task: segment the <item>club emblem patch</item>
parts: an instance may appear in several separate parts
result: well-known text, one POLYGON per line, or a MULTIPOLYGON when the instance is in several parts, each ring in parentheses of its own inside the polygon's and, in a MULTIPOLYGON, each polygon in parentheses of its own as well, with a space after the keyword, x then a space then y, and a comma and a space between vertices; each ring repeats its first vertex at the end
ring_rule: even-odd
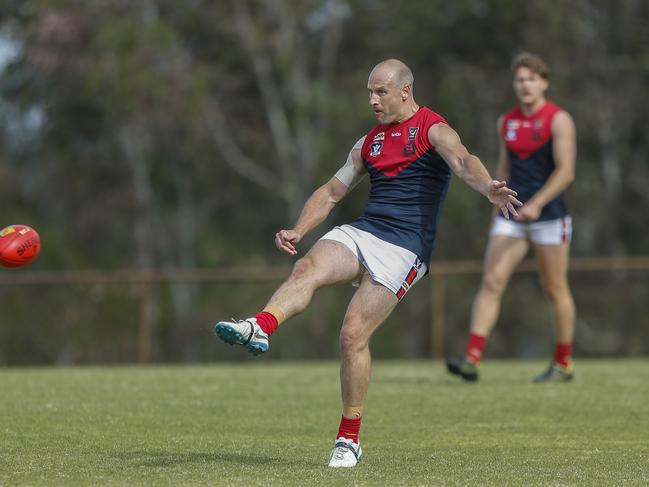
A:
POLYGON ((417 152, 416 151, 415 141, 411 141, 405 145, 403 150, 403 154, 407 156, 413 155, 417 152))
POLYGON ((418 127, 408 127, 408 143, 404 146, 403 153, 406 156, 410 156, 416 153, 415 139, 418 132, 418 127))
POLYGON ((517 136, 517 130, 518 130, 520 126, 520 122, 517 120, 508 120, 506 126, 506 131, 505 140, 508 141, 512 141, 516 140, 517 136))
POLYGON ((372 156, 376 157, 376 156, 380 155, 381 150, 382 146, 382 142, 373 142, 370 146, 370 156, 372 156))

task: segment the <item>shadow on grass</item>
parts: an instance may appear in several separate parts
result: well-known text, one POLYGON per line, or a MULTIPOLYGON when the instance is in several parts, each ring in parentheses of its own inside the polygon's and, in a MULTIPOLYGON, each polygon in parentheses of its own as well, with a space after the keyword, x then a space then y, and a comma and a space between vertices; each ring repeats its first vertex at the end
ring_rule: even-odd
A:
POLYGON ((136 466, 155 467, 172 467, 177 465, 188 464, 221 463, 225 462, 246 465, 267 465, 271 464, 286 465, 296 465, 301 464, 301 462, 285 458, 280 458, 261 455, 254 455, 242 452, 192 452, 174 453, 158 451, 134 451, 119 453, 115 455, 123 461, 130 463, 136 466))

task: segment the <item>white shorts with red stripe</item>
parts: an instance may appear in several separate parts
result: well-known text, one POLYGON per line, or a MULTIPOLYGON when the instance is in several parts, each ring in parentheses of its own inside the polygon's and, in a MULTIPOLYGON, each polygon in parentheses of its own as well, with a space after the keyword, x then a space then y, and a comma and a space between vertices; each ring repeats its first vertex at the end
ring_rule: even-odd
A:
POLYGON ((425 275, 427 268, 417 255, 406 249, 382 240, 370 233, 356 228, 350 225, 342 225, 334 228, 320 239, 332 240, 342 243, 354 253, 370 275, 372 279, 383 285, 395 293, 398 299, 402 298, 405 294, 419 279, 425 275))
POLYGON ((532 243, 540 245, 558 245, 563 243, 570 242, 572 231, 572 221, 570 216, 566 216, 562 218, 552 220, 532 222, 521 222, 500 217, 495 217, 490 230, 490 235, 501 235, 530 240, 532 243))

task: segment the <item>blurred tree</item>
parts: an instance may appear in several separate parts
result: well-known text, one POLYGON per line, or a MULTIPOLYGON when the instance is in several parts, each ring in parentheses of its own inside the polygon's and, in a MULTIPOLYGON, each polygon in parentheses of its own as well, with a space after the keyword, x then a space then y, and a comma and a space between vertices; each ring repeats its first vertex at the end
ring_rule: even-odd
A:
MULTIPOLYGON (((517 1, 513 0, 412 1, 399 3, 382 0, 231 0, 226 2, 153 0, 85 2, 78 0, 28 0, 0 4, 0 203, 6 222, 29 222, 39 229, 46 245, 33 269, 189 267, 289 263, 271 244, 276 229, 292 225, 306 197, 341 165, 352 143, 374 124, 364 93, 368 72, 380 59, 402 57, 414 69, 416 100, 445 115, 469 147, 493 170, 497 144, 495 118, 514 104, 508 67, 511 56, 524 49, 540 53, 552 67, 550 97, 575 115, 579 137, 578 177, 567 197, 575 219, 574 254, 646 254, 649 250, 647 227, 649 139, 643 121, 649 102, 644 93, 649 80, 649 4, 642 0, 517 1)), ((157 325, 153 357, 190 361, 207 355, 200 342, 204 332, 191 323, 207 321, 216 310, 259 306, 269 288, 224 288, 177 283, 167 288, 134 287, 126 292, 97 287, 84 293, 50 290, 36 304, 17 292, 8 293, 12 316, 30 316, 23 328, 11 326, 11 317, 0 322, 0 359, 13 355, 11 343, 33 344, 43 362, 99 355, 115 361, 127 356, 86 342, 91 331, 71 332, 93 322, 98 341, 113 336, 121 348, 130 339, 119 320, 135 320, 133 299, 143 299, 146 322, 157 325), (60 313, 61 328, 43 331, 53 309, 60 313), (67 336, 85 345, 71 346, 58 336, 67 336)), ((443 215, 435 259, 482 257, 491 208, 484 199, 461 184, 453 183, 443 215)), ((348 289, 325 295, 303 319, 310 324, 296 339, 335 345, 336 304, 348 289)), ((624 322, 642 322, 642 306, 632 300, 644 289, 636 280, 618 275, 630 292, 611 297, 610 289, 591 290, 595 297, 617 300, 624 322)), ((422 355, 426 327, 416 327, 396 338, 387 331, 378 338, 387 344, 402 341, 403 353, 422 355)), ((366 185, 361 185, 332 215, 330 222, 350 221, 364 208, 366 185)), ((425 298, 408 301, 406 314, 425 324, 429 304, 425 298)), ((610 316, 583 324, 594 338, 610 316)), ((461 322, 466 314, 460 303, 452 318, 461 322)), ((619 331, 637 337, 647 336, 635 328, 619 331)), ((620 339, 619 351, 632 350, 627 341, 620 339)), ((475 288, 458 286, 458 293, 471 294, 475 288)), ((294 356, 288 343, 279 356, 294 356)), ((317 230, 302 246, 305 250, 318 235, 317 230)), ((504 320, 519 321, 514 312, 504 320)))
POLYGON ((316 186, 322 151, 328 140, 327 133, 333 121, 332 111, 327 107, 334 95, 332 85, 342 34, 342 23, 350 14, 349 8, 340 0, 297 2, 288 0, 252 1, 232 1, 232 13, 220 19, 219 24, 230 36, 231 45, 241 45, 244 51, 237 60, 253 78, 259 95, 253 103, 243 101, 250 111, 241 113, 241 98, 249 95, 224 80, 205 106, 203 112, 223 160, 236 172, 256 185, 267 189, 286 201, 288 212, 286 218, 289 222, 296 219, 306 199, 316 186), (260 126, 258 118, 264 118, 265 125, 260 126), (248 148, 258 147, 251 156, 248 148), (228 116, 234 112, 238 117, 228 116))

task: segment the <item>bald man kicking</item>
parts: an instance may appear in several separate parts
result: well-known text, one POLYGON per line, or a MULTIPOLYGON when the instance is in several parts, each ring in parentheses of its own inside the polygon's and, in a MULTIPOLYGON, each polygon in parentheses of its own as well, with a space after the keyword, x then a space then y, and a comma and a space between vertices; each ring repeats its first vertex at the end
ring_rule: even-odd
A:
POLYGON ((255 355, 269 351, 269 338, 281 323, 304 310, 317 289, 334 284, 352 282, 358 286, 348 306, 340 332, 342 416, 328 465, 332 467, 353 467, 360 461, 362 453, 359 436, 363 406, 369 384, 371 364, 369 341, 374 331, 385 320, 411 287, 427 273, 435 239, 438 219, 447 191, 452 171, 501 210, 506 219, 521 204, 504 182, 493 180, 479 159, 467 151, 459 137, 442 116, 416 103, 413 96, 413 74, 402 61, 391 59, 379 63, 370 73, 368 83, 369 104, 378 122, 374 128, 354 144, 345 163, 330 180, 316 190, 307 200, 295 226, 278 232, 274 242, 280 251, 292 256, 297 255, 297 245, 304 236, 325 220, 335 204, 341 201, 367 173, 370 178, 369 200, 364 214, 351 223, 335 227, 327 233, 295 264, 291 274, 273 295, 261 312, 246 320, 222 321, 215 325, 216 335, 226 343, 242 346, 255 355))

